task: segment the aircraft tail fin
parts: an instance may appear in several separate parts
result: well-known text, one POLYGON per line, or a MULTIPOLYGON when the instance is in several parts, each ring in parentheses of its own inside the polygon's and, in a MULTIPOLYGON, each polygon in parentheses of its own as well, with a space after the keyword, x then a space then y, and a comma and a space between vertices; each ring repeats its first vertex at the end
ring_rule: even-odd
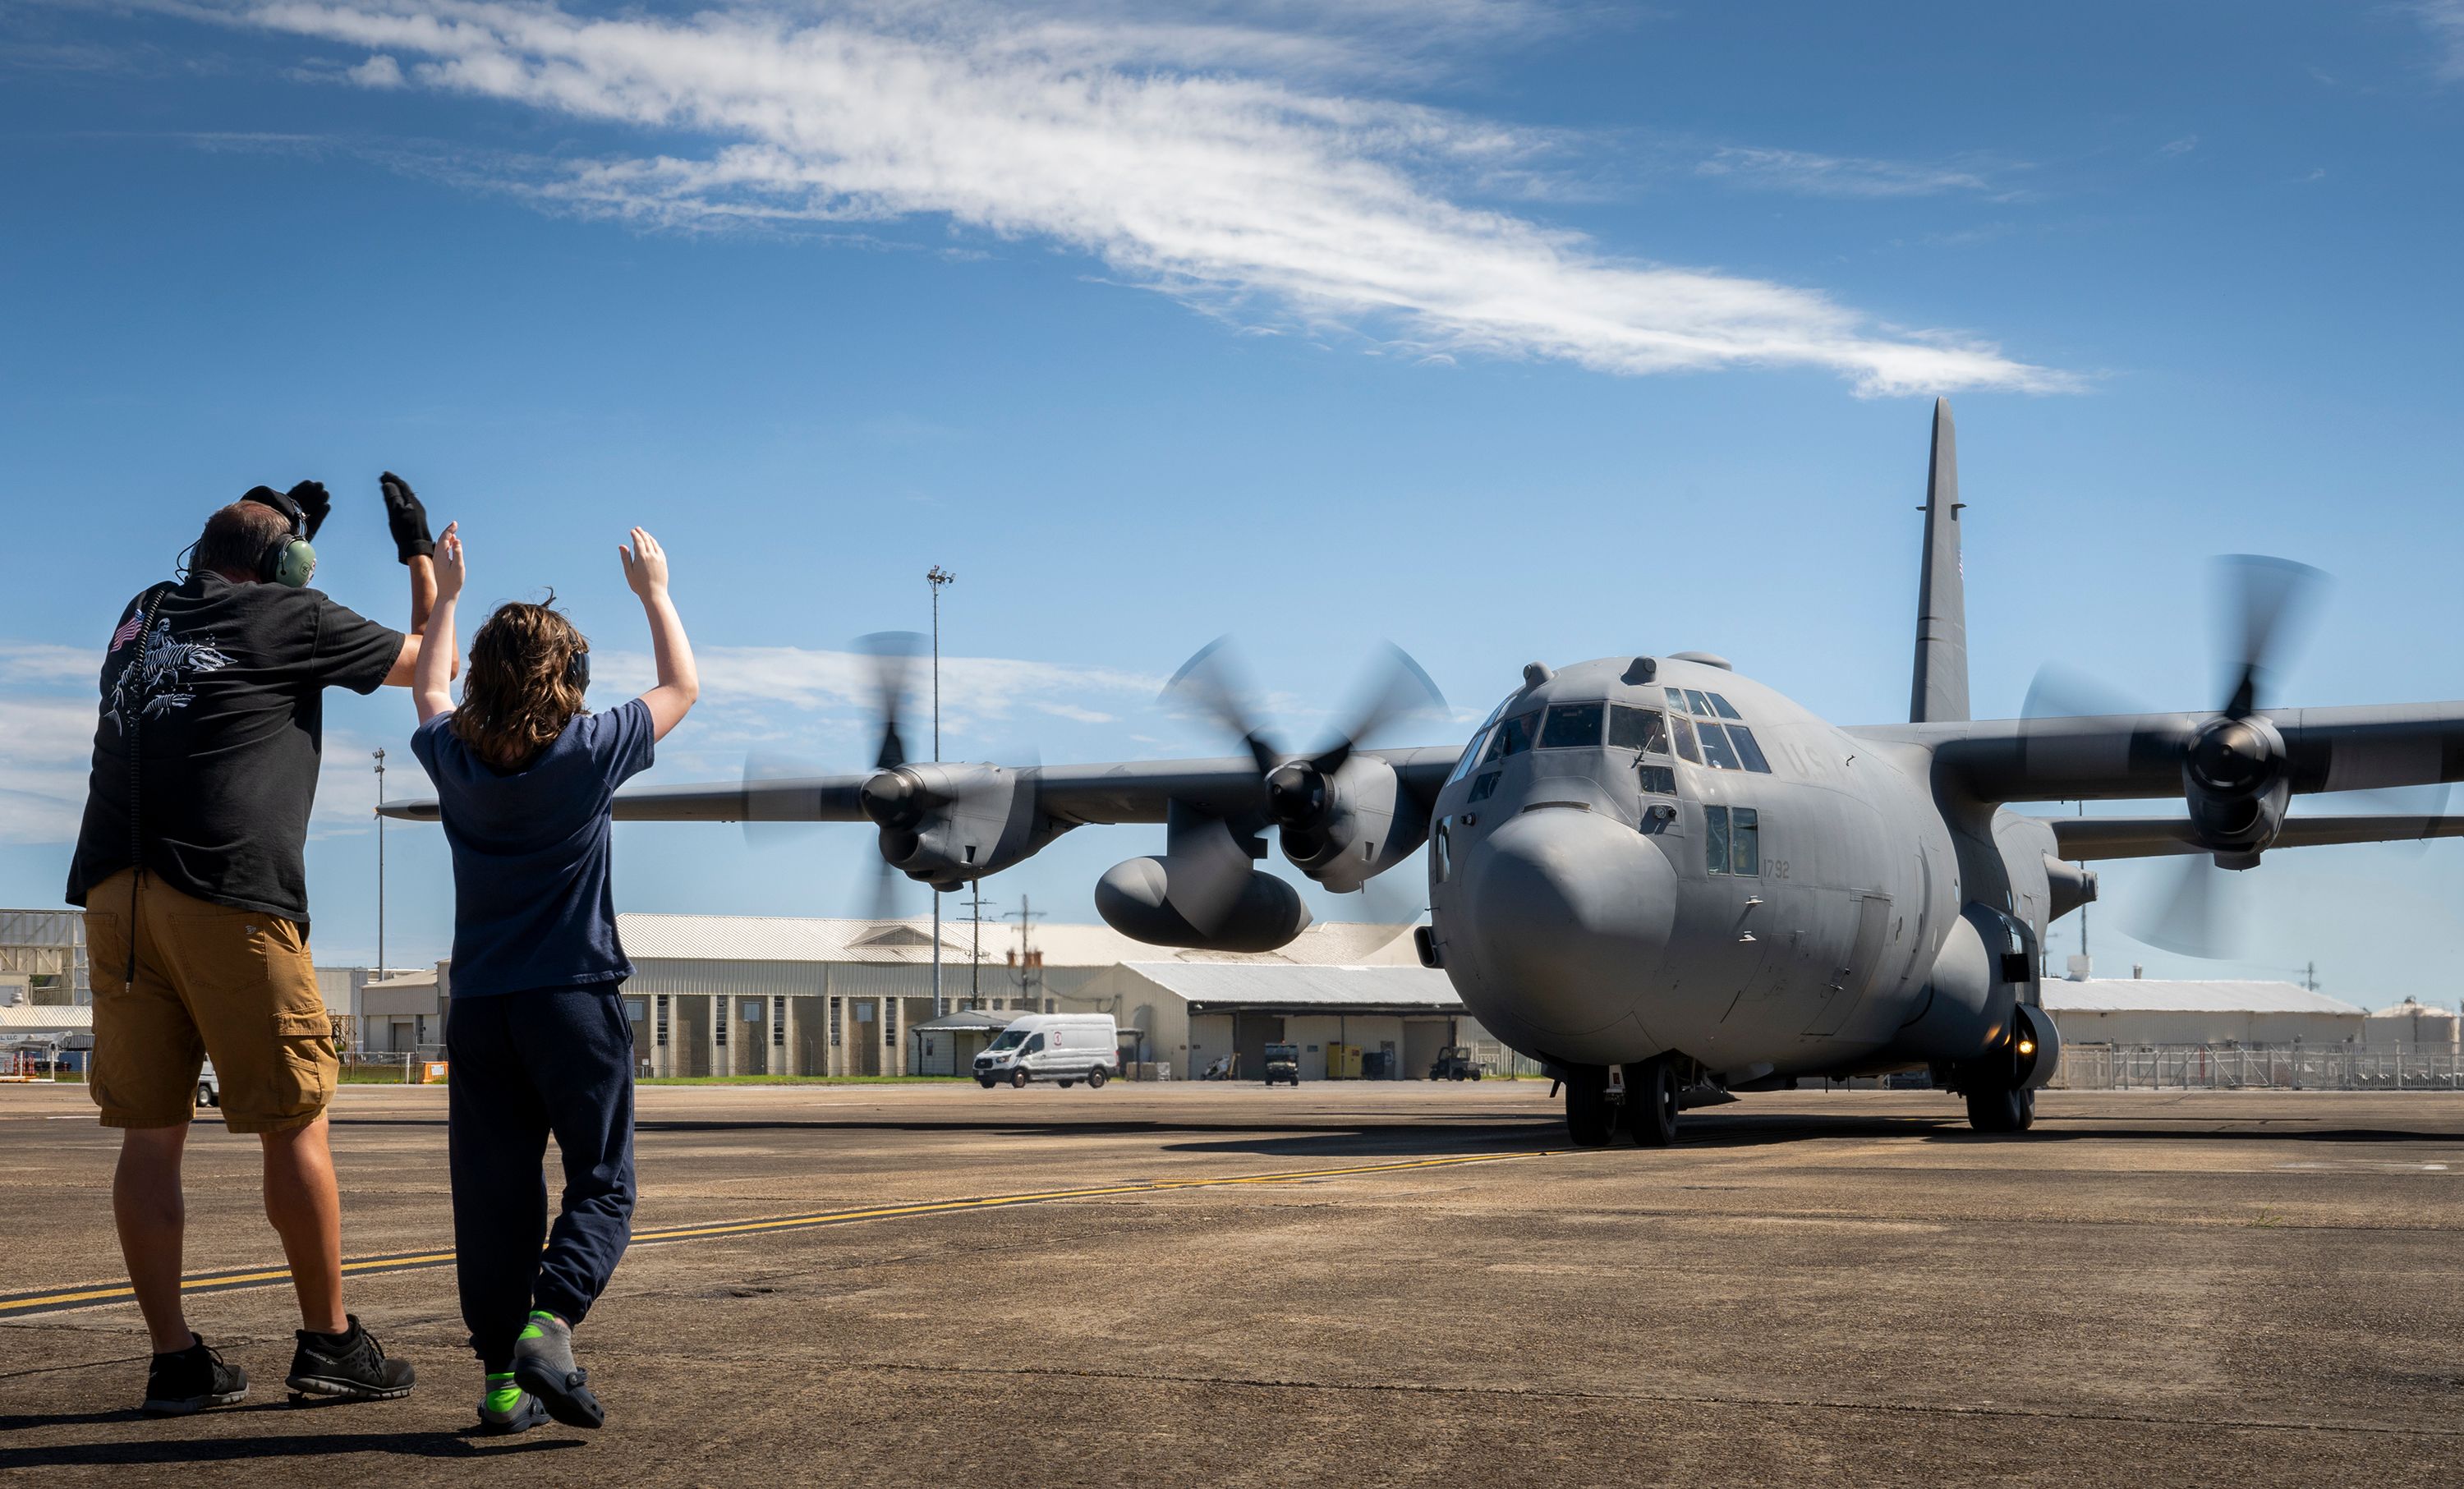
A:
POLYGON ((1947 400, 1936 399, 1925 517, 1910 714, 1911 722, 1950 722, 1969 719, 1963 568, 1960 540, 1960 515, 1954 425, 1947 400))

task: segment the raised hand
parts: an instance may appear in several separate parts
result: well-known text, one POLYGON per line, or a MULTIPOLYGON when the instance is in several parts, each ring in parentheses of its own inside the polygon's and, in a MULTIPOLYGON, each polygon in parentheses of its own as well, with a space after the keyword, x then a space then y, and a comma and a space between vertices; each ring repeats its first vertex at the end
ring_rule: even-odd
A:
POLYGON ((458 535, 458 522, 450 522, 435 547, 433 558, 436 585, 436 603, 441 604, 455 599, 464 587, 467 573, 463 544, 458 535))
POLYGON ((392 471, 382 472, 380 483, 381 494, 385 506, 388 528, 397 547, 398 561, 407 565, 414 558, 432 555, 435 546, 430 535, 426 509, 407 483, 392 471))
POLYGON ((331 495, 323 483, 313 480, 303 480, 293 487, 286 494, 302 512, 304 518, 304 536, 312 544, 331 509, 331 495))
POLYGON ((645 530, 637 526, 629 530, 633 542, 629 548, 620 543, 619 552, 627 586, 640 598, 647 601, 655 593, 664 592, 669 584, 669 565, 663 547, 645 530))

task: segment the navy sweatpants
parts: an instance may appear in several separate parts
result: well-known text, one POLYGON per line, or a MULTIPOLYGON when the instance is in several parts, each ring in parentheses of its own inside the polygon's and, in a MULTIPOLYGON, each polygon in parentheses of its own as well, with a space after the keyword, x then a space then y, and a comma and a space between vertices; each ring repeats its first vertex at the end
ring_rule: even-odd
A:
POLYGON ((459 1294, 472 1347, 489 1369, 509 1369, 517 1336, 535 1307, 579 1325, 605 1287, 627 1245, 634 1204, 632 1040, 616 982, 451 999, 448 1019, 450 1166, 459 1294), (551 1133, 561 1152, 565 1184, 553 1230, 548 1225, 542 1157, 551 1133))

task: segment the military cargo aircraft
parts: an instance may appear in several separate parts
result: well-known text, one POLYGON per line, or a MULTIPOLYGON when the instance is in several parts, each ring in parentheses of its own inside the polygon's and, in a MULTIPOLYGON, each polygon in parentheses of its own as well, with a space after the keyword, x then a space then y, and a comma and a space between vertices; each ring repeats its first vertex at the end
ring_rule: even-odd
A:
MULTIPOLYGON (((620 820, 872 822, 885 865, 946 892, 1002 870, 1080 825, 1161 822, 1165 850, 1116 865, 1096 885, 1096 909, 1119 931, 1153 945, 1251 952, 1286 945, 1310 919, 1291 885, 1258 868, 1272 831, 1290 865, 1329 890, 1351 892, 1426 846, 1428 924, 1414 931, 1423 964, 1443 970, 1480 1023, 1562 1082, 1572 1142, 1669 1144, 1683 1106, 1800 1080, 1927 1068, 1983 1131, 2024 1131, 2059 1058, 2060 1035, 2038 996, 2045 929, 2096 896, 2087 859, 2210 854, 2220 868, 2250 868, 2271 848, 2464 835, 2464 820, 2436 815, 2288 816, 2291 795, 2448 782, 2464 777, 2464 703, 2295 710, 2259 707, 2258 693, 2310 571, 2274 558, 2234 560, 2242 624, 2230 695, 2215 712, 1969 720, 1954 433, 1948 406, 1937 403, 1926 496, 1910 721, 1838 728, 1708 653, 1624 654, 1556 668, 1535 662, 1463 746, 1377 749, 1357 742, 1436 689, 1398 651, 1387 683, 1332 748, 1304 755, 1280 748, 1245 717, 1218 646, 1192 659, 1172 690, 1213 712, 1246 748, 1225 758, 1023 767, 908 760, 897 730, 898 668, 884 668, 882 746, 870 771, 624 791, 614 802, 620 820), (2041 819, 2006 802, 2180 799, 2181 815, 2041 819)), ((434 820, 432 801, 388 806, 396 817, 434 820)))

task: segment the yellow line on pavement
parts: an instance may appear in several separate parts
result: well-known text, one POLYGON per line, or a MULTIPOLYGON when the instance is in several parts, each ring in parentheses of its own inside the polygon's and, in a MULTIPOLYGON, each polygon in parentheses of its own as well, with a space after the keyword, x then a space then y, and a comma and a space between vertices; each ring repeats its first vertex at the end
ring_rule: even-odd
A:
MULTIPOLYGON (((1412 1159, 1386 1163, 1204 1178, 1151 1180, 1126 1184, 941 1200, 638 1232, 631 1237, 632 1245, 654 1244, 830 1226, 898 1217, 959 1213, 1074 1199, 1115 1197, 1186 1190, 1347 1177, 1557 1156, 1559 1150, 1412 1159)), ((135 1296, 132 1288, 122 1283, 47 1293, 0 1296, 0 1319, 129 1301, 135 1296)), ((291 1280, 288 1267, 190 1274, 182 1281, 183 1293, 203 1293, 274 1284, 291 1280)), ((451 1250, 368 1256, 343 1260, 344 1274, 367 1274, 442 1266, 454 1259, 451 1250)))

